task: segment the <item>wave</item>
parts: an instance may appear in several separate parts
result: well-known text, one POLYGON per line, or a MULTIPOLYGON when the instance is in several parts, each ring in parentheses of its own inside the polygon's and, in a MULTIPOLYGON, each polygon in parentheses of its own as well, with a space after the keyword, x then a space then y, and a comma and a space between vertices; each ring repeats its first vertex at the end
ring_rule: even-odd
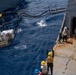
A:
POLYGON ((19 33, 23 31, 21 30, 23 29, 19 28, 17 29, 17 33, 19 33))
POLYGON ((40 26, 38 27, 46 27, 47 25, 45 22, 45 20, 40 20, 42 21, 36 23, 40 26))
POLYGON ((19 46, 15 46, 14 49, 26 49, 28 47, 25 45, 17 45, 19 46))

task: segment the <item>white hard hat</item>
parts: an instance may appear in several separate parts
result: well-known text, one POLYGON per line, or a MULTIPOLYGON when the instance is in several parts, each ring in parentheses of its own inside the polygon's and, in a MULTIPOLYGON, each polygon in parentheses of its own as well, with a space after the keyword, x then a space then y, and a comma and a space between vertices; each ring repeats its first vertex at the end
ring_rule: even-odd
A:
POLYGON ((67 29, 67 27, 64 27, 64 29, 67 29))

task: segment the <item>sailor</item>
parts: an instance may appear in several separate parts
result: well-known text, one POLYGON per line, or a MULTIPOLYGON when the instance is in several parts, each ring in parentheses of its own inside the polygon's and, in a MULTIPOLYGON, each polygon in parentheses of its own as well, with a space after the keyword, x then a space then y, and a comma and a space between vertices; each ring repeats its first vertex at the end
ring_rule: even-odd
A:
POLYGON ((2 13, 0 13, 0 17, 2 17, 2 13))
POLYGON ((43 75, 47 75, 47 66, 45 61, 42 61, 41 63, 41 67, 42 73, 43 75))
POLYGON ((64 29, 62 33, 63 37, 63 43, 65 39, 67 42, 67 33, 68 35, 67 27, 64 27, 64 29))
POLYGON ((34 73, 37 75, 42 75, 42 70, 40 71, 37 69, 35 69, 34 73))
POLYGON ((53 62, 52 51, 50 52, 48 52, 48 57, 46 58, 47 64, 47 69, 49 73, 49 69, 50 67, 51 75, 53 75, 53 62))

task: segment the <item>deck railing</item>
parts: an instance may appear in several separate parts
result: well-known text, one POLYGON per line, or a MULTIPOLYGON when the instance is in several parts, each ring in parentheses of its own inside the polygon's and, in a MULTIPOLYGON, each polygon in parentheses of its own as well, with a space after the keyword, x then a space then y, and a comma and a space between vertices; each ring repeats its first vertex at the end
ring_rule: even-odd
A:
POLYGON ((58 37, 56 41, 57 44, 58 40, 59 42, 62 36, 62 32, 65 26, 66 14, 65 12, 62 24, 59 32, 58 37))
POLYGON ((53 51, 56 47, 56 43, 57 45, 58 41, 59 43, 62 37, 62 32, 65 26, 66 14, 65 12, 62 24, 60 28, 60 30, 56 41, 53 47, 53 51))

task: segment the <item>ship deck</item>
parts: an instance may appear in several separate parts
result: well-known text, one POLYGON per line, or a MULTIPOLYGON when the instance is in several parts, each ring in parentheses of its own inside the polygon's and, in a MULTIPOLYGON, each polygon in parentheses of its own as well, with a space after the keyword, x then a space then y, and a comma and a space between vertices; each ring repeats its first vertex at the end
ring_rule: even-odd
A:
POLYGON ((73 38, 69 38, 67 42, 64 42, 58 43, 58 41, 54 47, 55 56, 54 59, 54 68, 52 69, 54 69, 53 73, 55 73, 52 75, 76 75, 76 40, 73 38))

